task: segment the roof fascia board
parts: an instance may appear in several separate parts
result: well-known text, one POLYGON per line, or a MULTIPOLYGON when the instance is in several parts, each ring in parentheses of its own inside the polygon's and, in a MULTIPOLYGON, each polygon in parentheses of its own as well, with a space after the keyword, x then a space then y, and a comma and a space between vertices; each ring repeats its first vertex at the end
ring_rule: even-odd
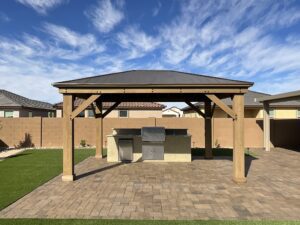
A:
POLYGON ((54 83, 53 86, 59 88, 148 88, 157 87, 172 88, 170 87, 176 88, 195 87, 193 88, 206 87, 245 87, 249 88, 249 87, 253 86, 254 83, 250 82, 249 83, 233 84, 182 84, 132 84, 114 83, 110 84, 106 83, 107 84, 91 83, 87 84, 71 83, 66 84, 60 83, 54 83))
POLYGON ((110 93, 114 94, 121 93, 134 93, 138 94, 143 93, 245 93, 248 91, 247 87, 231 87, 225 86, 223 87, 203 87, 189 88, 177 87, 169 88, 171 87, 165 88, 155 88, 147 87, 139 88, 110 88, 112 89, 106 88, 63 88, 59 89, 59 92, 63 94, 69 93, 70 94, 80 94, 84 93, 93 94, 101 94, 110 93))
POLYGON ((300 100, 300 90, 292 92, 290 92, 274 95, 264 97, 257 99, 261 102, 267 101, 270 102, 274 102, 296 100, 300 100))

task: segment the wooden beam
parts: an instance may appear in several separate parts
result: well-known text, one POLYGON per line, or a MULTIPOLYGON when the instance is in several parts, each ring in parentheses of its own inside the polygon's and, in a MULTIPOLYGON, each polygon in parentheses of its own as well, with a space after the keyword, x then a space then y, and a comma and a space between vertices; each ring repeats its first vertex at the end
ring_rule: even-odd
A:
POLYGON ((97 110, 99 110, 100 111, 96 114, 94 115, 98 115, 97 119, 96 120, 96 151, 95 158, 102 158, 103 156, 103 117, 104 119, 102 112, 102 102, 98 101, 96 103, 97 110))
POLYGON ((206 93, 211 93, 213 94, 218 93, 220 94, 225 93, 229 94, 238 93, 245 93, 249 90, 246 88, 233 88, 229 87, 225 88, 224 87, 216 88, 192 88, 184 87, 162 88, 123 88, 119 87, 121 88, 61 88, 60 87, 59 92, 63 94, 65 93, 82 94, 103 94, 108 93, 115 94, 119 93, 124 94, 128 93, 133 94, 135 94, 149 93, 150 94, 155 93, 159 94, 168 93, 193 93, 191 94, 201 93, 205 94, 206 93))
POLYGON ((205 103, 205 108, 204 106, 205 112, 205 158, 207 159, 211 159, 213 158, 212 149, 212 116, 211 101, 208 99, 206 99, 204 103, 205 103))
POLYGON ((102 118, 104 118, 113 110, 122 102, 115 102, 113 105, 102 114, 102 118))
POLYGON ((233 180, 237 183, 244 183, 246 182, 245 173, 245 167, 244 136, 244 96, 242 95, 234 95, 233 100, 233 109, 236 114, 236 118, 233 122, 233 147, 234 145, 233 152, 233 180))
POLYGON ((91 105, 94 115, 95 118, 99 118, 102 117, 102 102, 98 103, 99 102, 95 102, 95 104, 91 104, 91 105))
POLYGON ((264 139, 264 147, 266 151, 270 151, 270 147, 271 143, 270 138, 270 120, 269 107, 269 103, 267 102, 263 102, 263 123, 264 139))
POLYGON ((213 117, 214 112, 215 110, 216 104, 214 102, 211 110, 211 116, 213 117))
POLYGON ((99 99, 95 102, 96 109, 96 113, 101 115, 102 117, 103 103, 102 101, 98 101, 99 99))
POLYGON ((189 94, 177 93, 169 94, 171 93, 159 94, 156 93, 152 94, 148 94, 142 93, 144 94, 103 94, 100 99, 104 102, 115 102, 119 101, 124 102, 154 102, 152 101, 161 102, 183 102, 187 100, 190 102, 199 102, 204 101, 205 97, 206 98, 204 94, 189 94))
POLYGON ((101 96, 98 94, 96 95, 92 95, 87 99, 80 105, 71 113, 71 119, 73 119, 84 110, 96 100, 101 96))
POLYGON ((213 94, 206 94, 207 97, 213 102, 217 105, 231 117, 231 118, 236 119, 236 113, 228 106, 221 100, 215 95, 213 94))
POLYGON ((190 102, 189 101, 185 101, 185 103, 189 106, 200 115, 204 118, 205 118, 205 114, 197 107, 190 102))
POLYGON ((74 121, 70 118, 71 112, 72 114, 74 100, 74 96, 70 95, 64 95, 63 98, 63 173, 62 180, 65 181, 72 181, 75 179, 74 168, 74 121))
POLYGON ((96 109, 94 105, 95 104, 91 104, 91 107, 95 118, 97 118, 96 113, 96 109))

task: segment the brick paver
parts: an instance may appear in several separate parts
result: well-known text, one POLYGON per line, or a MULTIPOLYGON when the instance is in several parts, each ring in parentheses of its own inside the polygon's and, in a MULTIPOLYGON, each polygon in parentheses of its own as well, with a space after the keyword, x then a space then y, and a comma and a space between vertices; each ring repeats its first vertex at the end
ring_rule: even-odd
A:
POLYGON ((248 183, 241 185, 234 184, 231 179, 232 163, 230 157, 219 157, 212 160, 197 159, 189 163, 146 163, 116 164, 108 163, 103 159, 89 158, 75 167, 79 179, 72 183, 62 182, 60 176, 53 179, 19 200, 0 212, 0 218, 107 218, 130 219, 274 219, 300 220, 300 152, 279 149, 269 152, 265 152, 261 150, 254 150, 258 158, 250 160, 247 156, 247 164, 251 164, 248 174, 248 183))

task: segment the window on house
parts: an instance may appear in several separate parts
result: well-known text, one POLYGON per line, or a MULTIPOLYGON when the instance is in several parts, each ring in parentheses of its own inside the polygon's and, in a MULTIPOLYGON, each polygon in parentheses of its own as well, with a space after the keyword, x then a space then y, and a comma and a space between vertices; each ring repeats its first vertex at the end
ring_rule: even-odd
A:
POLYGON ((94 117, 94 113, 93 110, 88 110, 88 117, 94 117))
POLYGON ((5 111, 4 113, 4 117, 7 118, 12 118, 13 116, 13 111, 5 111))
POLYGON ((83 111, 79 113, 78 116, 79 117, 85 117, 85 112, 83 111))
POLYGON ((48 112, 48 117, 52 117, 51 118, 55 116, 54 112, 50 112, 52 111, 48 112))
POLYGON ((28 117, 33 117, 33 113, 32 112, 28 112, 28 117))
POLYGON ((275 118, 275 110, 274 109, 270 109, 269 112, 269 117, 271 118, 275 118))
POLYGON ((128 117, 128 110, 119 110, 119 117, 123 117, 124 118, 128 117))

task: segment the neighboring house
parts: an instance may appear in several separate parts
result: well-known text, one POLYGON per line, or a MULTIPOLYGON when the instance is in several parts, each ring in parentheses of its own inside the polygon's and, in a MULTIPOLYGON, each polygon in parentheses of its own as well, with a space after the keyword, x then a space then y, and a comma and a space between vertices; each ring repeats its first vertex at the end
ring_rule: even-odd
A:
POLYGON ((162 117, 182 117, 183 113, 184 112, 180 109, 174 106, 163 110, 162 113, 162 117))
MULTIPOLYGON (((286 102, 279 103, 274 103, 270 105, 270 117, 276 119, 291 119, 300 118, 300 101, 288 101, 286 102)), ((245 94, 245 118, 254 118, 263 119, 263 104, 258 101, 259 98, 265 97, 270 95, 263 93, 252 91, 250 91, 245 94)), ((188 106, 182 109, 183 113, 183 117, 202 117, 188 106)), ((224 118, 228 117, 226 113, 220 108, 216 107, 214 111, 213 117, 218 118, 224 118)), ((230 98, 222 99, 227 105, 232 106, 232 101, 230 98)), ((204 112, 204 104, 201 102, 194 104, 197 106, 204 112)))
MULTIPOLYGON (((165 107, 166 106, 155 102, 122 102, 118 107, 107 115, 107 118, 152 118, 150 117, 161 118, 162 116, 162 111, 165 107)), ((57 117, 62 117, 62 113, 63 103, 61 102, 54 105, 54 108, 56 108, 56 113, 57 117)), ((89 108, 83 112, 78 116, 80 117, 94 117, 91 107, 87 107, 89 108)), ((114 102, 103 102, 103 112, 104 112, 114 104, 114 102)), ((76 107, 82 103, 84 99, 76 99, 74 103, 74 107, 76 107)))
POLYGON ((25 117, 55 117, 55 110, 52 105, 52 104, 40 101, 30 99, 2 89, 0 89, 0 117, 12 118, 25 117))

